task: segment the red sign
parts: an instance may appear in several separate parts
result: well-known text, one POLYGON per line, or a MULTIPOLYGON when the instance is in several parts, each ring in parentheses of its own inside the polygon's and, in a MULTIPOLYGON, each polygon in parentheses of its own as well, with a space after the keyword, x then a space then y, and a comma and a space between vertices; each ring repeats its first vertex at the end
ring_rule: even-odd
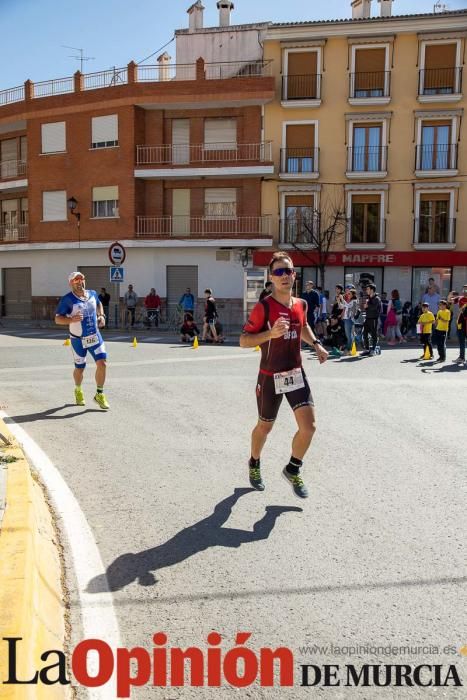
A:
POLYGON ((108 253, 110 261, 114 266, 118 266, 122 265, 126 257, 126 253, 125 249, 123 245, 116 241, 116 242, 112 243, 109 248, 108 253))
MULTIPOLYGON (((404 266, 439 267, 467 266, 467 251, 410 251, 384 252, 368 250, 329 253, 325 266, 371 267, 404 266)), ((310 250, 305 253, 297 251, 288 251, 296 267, 318 266, 318 257, 315 251, 310 250)), ((272 251, 255 251, 253 255, 253 265, 261 267, 268 265, 272 255, 272 251)))

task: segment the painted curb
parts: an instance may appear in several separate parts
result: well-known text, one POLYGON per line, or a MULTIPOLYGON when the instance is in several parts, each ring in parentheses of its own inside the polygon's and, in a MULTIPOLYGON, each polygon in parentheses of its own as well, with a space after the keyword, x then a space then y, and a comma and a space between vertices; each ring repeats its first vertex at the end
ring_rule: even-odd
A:
MULTIPOLYGON (((54 649, 63 651, 66 637, 65 608, 61 579, 62 571, 57 540, 50 512, 42 489, 31 473, 29 465, 19 445, 0 418, 0 432, 10 439, 12 445, 1 450, 1 454, 16 457, 17 461, 8 464, 4 517, 0 529, 0 637, 22 637, 17 647, 17 678, 23 680, 30 680, 34 675, 36 670, 57 662, 57 656, 53 654, 47 664, 40 660, 41 654, 54 649)), ((0 640, 0 699, 5 700, 61 700, 71 698, 70 686, 52 685, 3 685, 8 676, 7 643, 0 640)), ((56 668, 50 675, 56 678, 56 668)))

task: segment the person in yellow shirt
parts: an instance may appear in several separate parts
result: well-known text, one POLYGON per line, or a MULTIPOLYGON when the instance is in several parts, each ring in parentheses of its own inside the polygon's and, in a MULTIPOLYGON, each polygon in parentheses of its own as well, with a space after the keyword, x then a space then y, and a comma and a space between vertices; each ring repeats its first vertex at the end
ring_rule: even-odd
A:
POLYGON ((424 351, 423 355, 418 359, 425 359, 426 348, 428 348, 430 357, 428 358, 433 360, 433 349, 431 340, 432 336, 432 327, 435 322, 435 317, 429 308, 429 304, 425 302, 426 303, 422 303, 422 313, 418 320, 418 324, 421 324, 422 328, 420 339, 423 345, 424 351))
POLYGON ((439 303, 439 309, 436 316, 436 323, 435 328, 436 332, 435 339, 439 356, 436 362, 446 362, 446 344, 447 334, 451 317, 451 313, 448 307, 448 302, 442 298, 439 303))

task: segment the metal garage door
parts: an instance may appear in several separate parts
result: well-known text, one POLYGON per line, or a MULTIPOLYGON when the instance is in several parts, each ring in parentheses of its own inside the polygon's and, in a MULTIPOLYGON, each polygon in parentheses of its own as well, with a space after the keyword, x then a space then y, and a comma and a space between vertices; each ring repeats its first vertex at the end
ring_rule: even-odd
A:
MULTIPOLYGON (((85 285, 87 289, 95 290, 99 296, 102 287, 105 287, 111 298, 110 301, 110 318, 108 321, 108 325, 115 325, 115 304, 117 301, 117 291, 118 285, 109 282, 109 266, 79 266, 78 268, 80 272, 82 272, 86 279, 85 285)), ((120 293, 122 296, 127 288, 121 285, 120 293)))
POLYGON ((32 314, 31 281, 31 268, 4 268, 3 273, 4 306, 5 310, 5 316, 15 318, 30 319, 32 314))
POLYGON ((166 267, 167 275, 167 314, 169 318, 172 315, 178 302, 188 286, 195 298, 195 313, 196 311, 196 302, 198 295, 198 266, 169 266, 166 267))

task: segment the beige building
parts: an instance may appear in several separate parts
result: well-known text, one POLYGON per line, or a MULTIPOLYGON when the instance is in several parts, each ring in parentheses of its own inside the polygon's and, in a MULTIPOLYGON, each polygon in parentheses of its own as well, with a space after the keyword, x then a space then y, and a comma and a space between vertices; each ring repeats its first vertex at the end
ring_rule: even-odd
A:
MULTIPOLYGON (((380 291, 398 288, 402 299, 418 300, 432 276, 444 294, 467 281, 467 184, 467 137, 463 118, 466 99, 463 72, 467 26, 467 10, 397 17, 391 0, 360 0, 349 4, 349 20, 300 22, 269 25, 264 37, 264 60, 272 60, 276 81, 276 99, 264 106, 265 140, 273 142, 275 175, 263 181, 262 210, 275 223, 274 238, 279 246, 290 250, 303 279, 317 279, 316 239, 334 216, 338 222, 338 232, 326 262, 325 288, 332 290, 336 283, 356 283, 371 272, 380 291)), ((255 251, 255 266, 265 265, 271 252, 255 251)))

